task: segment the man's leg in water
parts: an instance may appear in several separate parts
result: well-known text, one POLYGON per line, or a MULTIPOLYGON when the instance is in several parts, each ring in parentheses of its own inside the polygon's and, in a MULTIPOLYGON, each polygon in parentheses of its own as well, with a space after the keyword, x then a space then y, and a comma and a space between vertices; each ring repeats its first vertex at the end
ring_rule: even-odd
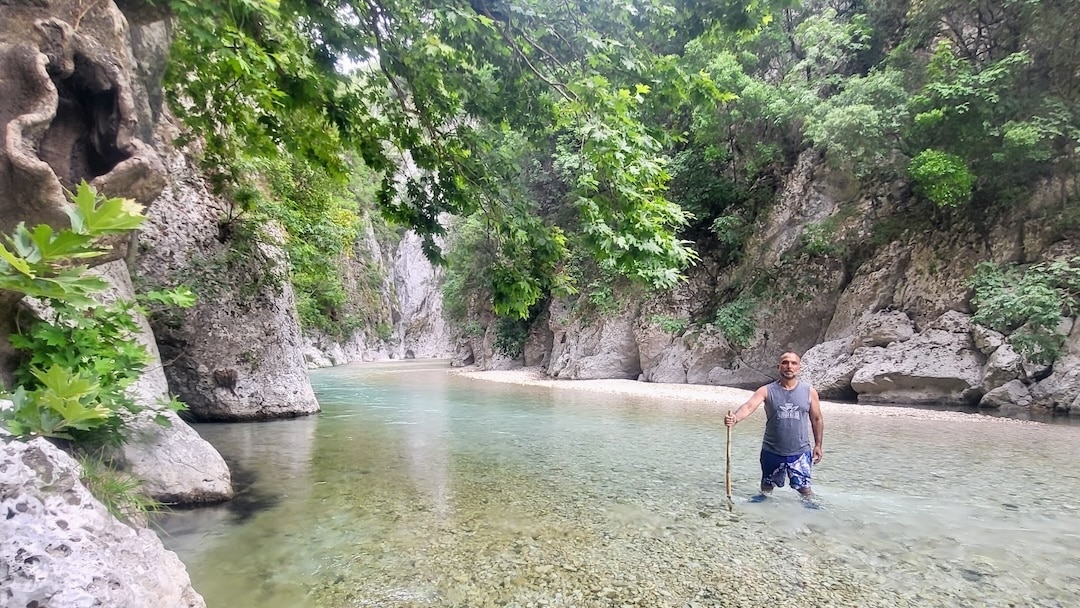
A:
POLYGON ((750 502, 762 502, 770 495, 778 483, 783 485, 783 472, 782 468, 783 458, 763 450, 760 453, 759 461, 761 466, 762 474, 760 486, 761 493, 750 498, 750 502))
POLYGON ((797 491, 803 500, 809 503, 816 497, 811 487, 812 467, 811 453, 805 453, 787 465, 787 472, 791 487, 797 491))
POLYGON ((749 501, 753 503, 761 502, 765 500, 770 496, 772 491, 775 487, 773 485, 762 482, 761 487, 761 493, 750 498, 749 501))

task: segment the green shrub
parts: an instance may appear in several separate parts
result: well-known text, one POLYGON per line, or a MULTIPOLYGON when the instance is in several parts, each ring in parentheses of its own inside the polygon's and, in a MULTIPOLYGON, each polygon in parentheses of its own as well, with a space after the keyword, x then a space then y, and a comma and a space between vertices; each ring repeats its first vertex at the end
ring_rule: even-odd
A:
POLYGON ((1038 363, 1048 363, 1057 359, 1065 336, 1057 330, 1062 316, 1073 316, 1080 306, 1080 256, 1069 259, 1023 267, 1000 267, 988 262, 979 264, 969 283, 975 292, 971 302, 976 311, 973 319, 976 323, 1006 334, 1017 352, 1029 360, 1038 363))
POLYGON ((845 253, 845 248, 841 245, 836 244, 834 240, 837 236, 837 228, 833 222, 821 222, 823 223, 807 225, 801 236, 801 243, 804 251, 811 256, 824 257, 839 257, 845 253))
POLYGON ((649 320, 654 324, 660 327, 663 332, 675 335, 681 335, 689 325, 687 320, 675 317, 663 315, 653 315, 649 320))
POLYGON ((612 283, 605 280, 598 280, 590 283, 586 289, 586 297, 588 302, 598 313, 603 314, 611 313, 617 311, 620 306, 618 298, 616 298, 612 283))
POLYGON ((478 338, 483 336, 485 332, 484 328, 477 320, 469 320, 462 325, 461 330, 463 335, 470 338, 478 338))
POLYGON ((498 317, 495 328, 494 349, 508 358, 517 358, 523 354, 525 343, 528 337, 530 320, 514 316, 498 317))
POLYGON ((976 177, 967 166, 963 159, 955 155, 928 148, 910 160, 909 171, 917 192, 940 207, 956 208, 970 201, 976 177))
MULTIPOLYGON (((15 407, 0 411, 0 424, 19 438, 55 437, 87 444, 116 444, 123 440, 124 413, 142 411, 126 392, 142 373, 149 359, 146 349, 133 336, 139 330, 133 316, 136 304, 122 300, 110 305, 99 304, 93 296, 108 286, 102 279, 87 273, 87 266, 76 266, 72 262, 102 256, 106 250, 100 242, 101 237, 120 234, 138 226, 143 220, 138 207, 125 199, 104 199, 83 182, 72 196, 75 205, 68 209, 72 228, 54 232, 47 224, 30 230, 20 223, 13 234, 5 239, 12 249, 0 244, 0 288, 40 299, 49 308, 45 318, 21 322, 9 341, 25 354, 15 374, 17 386, 9 396, 15 407)), ((192 304, 189 291, 148 293, 147 304, 192 304)), ((178 402, 171 401, 158 407, 176 409, 178 402)))
POLYGON ((754 335, 756 327, 753 318, 753 314, 756 308, 756 302, 753 298, 742 297, 720 307, 715 316, 715 322, 729 343, 737 347, 743 348, 749 345, 754 335))

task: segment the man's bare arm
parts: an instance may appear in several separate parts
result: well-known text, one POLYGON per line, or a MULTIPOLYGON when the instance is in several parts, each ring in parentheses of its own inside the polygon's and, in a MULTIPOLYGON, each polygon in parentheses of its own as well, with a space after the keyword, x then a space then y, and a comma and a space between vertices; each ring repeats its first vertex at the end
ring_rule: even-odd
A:
POLYGON ((809 415, 814 438, 813 457, 813 463, 819 463, 823 456, 823 444, 824 426, 819 397, 817 391, 811 387, 810 392, 810 406, 809 415))
POLYGON ((733 426, 743 419, 752 414, 764 401, 767 395, 767 386, 762 386, 753 393, 749 400, 744 403, 733 413, 729 413, 725 418, 725 424, 728 426, 733 426))

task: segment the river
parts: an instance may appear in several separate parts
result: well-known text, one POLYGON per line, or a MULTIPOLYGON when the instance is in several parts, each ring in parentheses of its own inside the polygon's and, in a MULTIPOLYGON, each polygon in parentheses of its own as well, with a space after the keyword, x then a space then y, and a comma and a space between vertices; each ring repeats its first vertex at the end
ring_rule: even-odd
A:
POLYGON ((499 384, 447 373, 445 362, 412 361, 344 366, 310 372, 323 411, 316 416, 272 422, 194 425, 229 461, 239 493, 234 501, 213 507, 168 513, 154 518, 164 542, 186 563, 194 585, 211 608, 572 606, 576 607, 843 606, 1078 606, 1080 598, 1080 426, 1026 422, 969 414, 927 416, 887 407, 827 405, 825 458, 813 474, 822 509, 807 509, 787 487, 760 505, 747 501, 757 490, 762 411, 737 426, 732 440, 733 510, 725 497, 725 407, 694 401, 499 384))

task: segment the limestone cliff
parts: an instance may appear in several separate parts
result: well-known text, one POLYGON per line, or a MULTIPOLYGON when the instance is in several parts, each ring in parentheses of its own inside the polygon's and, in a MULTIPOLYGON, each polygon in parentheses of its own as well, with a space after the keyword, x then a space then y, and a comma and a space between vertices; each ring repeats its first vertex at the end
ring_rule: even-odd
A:
POLYGON ((380 240, 370 220, 363 235, 354 244, 353 255, 339 264, 352 298, 349 306, 369 320, 367 327, 356 328, 346 339, 335 338, 312 330, 305 332, 303 351, 308 367, 315 368, 361 361, 421 358, 448 358, 453 357, 451 331, 442 313, 441 285, 444 269, 433 265, 423 254, 419 237, 413 231, 380 240), (377 283, 374 289, 361 290, 359 283, 377 283))
POLYGON ((136 280, 146 288, 190 286, 198 300, 194 308, 152 319, 154 332, 164 361, 170 389, 190 407, 191 415, 200 420, 253 420, 297 416, 319 411, 307 377, 300 346, 300 330, 285 258, 275 242, 279 237, 271 226, 253 226, 229 219, 228 203, 210 194, 198 173, 182 152, 170 146, 174 133, 163 123, 158 143, 168 158, 168 184, 153 206, 138 239, 136 280))
MULTIPOLYGON (((164 67, 167 38, 161 15, 147 14, 148 22, 131 27, 123 13, 113 3, 47 2, 0 4, 0 90, 8 102, 0 106, 0 194, 0 229, 7 234, 20 221, 32 226, 43 221, 59 228, 67 225, 65 190, 84 180, 110 196, 131 198, 147 206, 154 202, 166 183, 164 163, 148 137, 154 133, 151 122, 161 115, 159 77, 164 67)), ((143 475, 153 496, 169 502, 198 502, 220 500, 232 494, 228 472, 219 454, 177 418, 171 429, 135 422, 140 449, 130 449, 119 461, 143 475), (162 464, 173 458, 173 467, 162 464)), ((128 240, 114 240, 110 254, 94 260, 112 290, 103 294, 105 300, 134 298, 134 294, 124 257, 128 249, 128 240)), ((153 355, 149 371, 136 389, 136 400, 148 406, 167 394, 154 339, 145 325, 141 339, 153 355)), ((4 332, 0 332, 0 380, 9 385, 14 356, 4 332)), ((20 304, 14 295, 0 296, 0 328, 10 329, 20 304)))
POLYGON ((901 230, 895 238, 883 238, 882 226, 903 221, 915 198, 902 181, 866 190, 842 173, 830 170, 817 153, 804 152, 787 175, 766 222, 746 248, 749 253, 741 263, 723 269, 707 258, 689 272, 688 281, 668 293, 625 297, 617 314, 599 315, 568 300, 555 300, 533 330, 552 345, 548 354, 531 355, 554 377, 576 379, 636 376, 645 381, 755 386, 774 378, 776 357, 787 349, 805 353, 805 377, 819 386, 824 397, 883 403, 977 405, 1023 413, 1031 408, 1062 412, 1079 409, 1080 375, 1075 372, 1080 350, 1080 334, 1069 317, 1062 320, 1066 341, 1062 357, 1052 366, 1025 365, 1001 335, 972 324, 969 281, 978 262, 1034 262, 1066 258, 1078 249, 1071 235, 1054 224, 1049 208, 1061 205, 1059 193, 1072 187, 1069 176, 1046 180, 1025 202, 993 218, 963 218, 917 230, 901 230), (733 345, 710 316, 725 293, 742 290, 753 283, 760 287, 749 316, 754 330, 745 345, 733 345), (853 255, 810 255, 802 244, 809 229, 829 225, 829 243, 834 249, 857 248, 853 255))
MULTIPOLYGON (((0 137, 0 231, 7 235, 19 222, 67 227, 67 191, 83 180, 108 196, 128 198, 150 206, 166 184, 163 161, 150 142, 159 82, 153 78, 139 82, 140 75, 160 74, 165 55, 146 52, 136 59, 137 49, 153 49, 154 28, 134 34, 125 15, 111 2, 40 1, 0 3, 0 137)), ((119 523, 82 487, 78 464, 42 439, 29 443, 5 443, 0 484, 7 514, 0 555, 0 603, 22 605, 203 606, 175 555, 165 550, 152 531, 119 523)), ((232 494, 229 475, 219 454, 176 417, 171 428, 158 427, 146 420, 133 421, 134 437, 126 452, 116 455, 119 464, 144 476, 148 492, 161 500, 189 502, 220 500, 232 494)), ((19 293, 0 293, 0 383, 9 388, 16 354, 7 339, 19 313, 34 314, 36 308, 20 301, 19 293)), ((110 254, 94 261, 111 265, 98 269, 114 289, 102 297, 129 298, 133 295, 125 258, 129 241, 114 238, 110 254)), ((145 405, 165 393, 158 359, 134 394, 145 405)), ((146 335, 137 338, 151 346, 153 341, 146 335)))

